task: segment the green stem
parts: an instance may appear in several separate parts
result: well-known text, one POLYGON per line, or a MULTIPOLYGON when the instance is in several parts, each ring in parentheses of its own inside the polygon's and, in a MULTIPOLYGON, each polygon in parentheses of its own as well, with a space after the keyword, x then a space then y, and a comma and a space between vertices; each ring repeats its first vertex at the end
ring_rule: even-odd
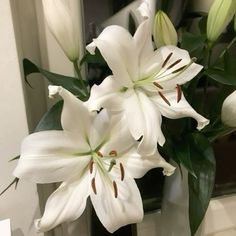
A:
POLYGON ((221 53, 219 57, 222 58, 226 52, 226 51, 230 49, 230 48, 236 41, 236 36, 235 36, 228 45, 225 50, 221 53))
POLYGON ((80 80, 82 86, 84 91, 86 94, 86 95, 90 94, 88 92, 87 86, 85 84, 81 74, 80 68, 76 60, 72 62, 74 63, 73 64, 74 68, 79 80, 80 80))

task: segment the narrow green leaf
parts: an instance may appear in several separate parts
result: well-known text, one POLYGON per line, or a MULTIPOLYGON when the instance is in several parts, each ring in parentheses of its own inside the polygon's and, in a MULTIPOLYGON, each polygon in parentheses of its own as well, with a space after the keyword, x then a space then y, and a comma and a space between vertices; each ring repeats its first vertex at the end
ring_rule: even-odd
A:
POLYGON ((236 84, 236 73, 235 75, 233 74, 229 74, 225 71, 218 69, 214 69, 214 68, 212 69, 210 68, 203 73, 212 79, 222 84, 228 85, 232 85, 235 86, 236 84))
MULTIPOLYGON (((23 63, 25 77, 33 73, 40 73, 53 85, 61 86, 68 90, 80 99, 84 101, 86 101, 88 98, 85 92, 83 91, 81 83, 78 79, 71 77, 58 74, 50 72, 39 67, 33 63, 29 60, 24 58, 23 63)), ((28 81, 27 78, 26 81, 28 81)))
POLYGON ((188 180, 189 188, 189 215, 191 234, 193 236, 196 232, 204 217, 209 204, 211 198, 214 185, 215 177, 215 170, 216 166, 214 154, 211 144, 204 136, 199 133, 196 133, 189 136, 188 142, 190 143, 190 152, 192 165, 197 178, 195 178, 189 174, 189 182, 188 180))
POLYGON ((184 141, 176 145, 175 150, 175 154, 177 157, 179 161, 188 171, 193 177, 197 178, 194 170, 193 167, 191 158, 190 147, 188 140, 184 140, 184 141))
POLYGON ((63 101, 60 101, 54 105, 42 118, 36 128, 35 131, 36 132, 47 130, 62 130, 61 121, 61 113, 63 106, 63 101))
POLYGON ((9 160, 9 162, 11 162, 19 159, 20 157, 20 155, 17 156, 9 160))
POLYGON ((19 178, 16 178, 3 190, 0 194, 1 197, 11 186, 15 184, 15 188, 16 190, 19 180, 19 178))

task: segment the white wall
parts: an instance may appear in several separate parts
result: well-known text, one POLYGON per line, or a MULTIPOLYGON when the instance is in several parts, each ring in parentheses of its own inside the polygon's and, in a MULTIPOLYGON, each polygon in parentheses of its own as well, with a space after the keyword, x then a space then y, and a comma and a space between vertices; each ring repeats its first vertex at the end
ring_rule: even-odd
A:
MULTIPOLYGON (((9 159, 19 154, 20 150, 20 144, 22 140, 28 133, 28 128, 22 84, 21 73, 14 32, 10 4, 9 0, 1 0, 0 5, 0 13, 1 17, 0 24, 0 77, 1 81, 0 104, 0 170, 0 190, 7 186, 13 178, 11 174, 16 164, 16 162, 8 163, 9 159)), ((13 232, 13 236, 41 236, 35 233, 33 225, 33 219, 39 217, 37 192, 36 191, 36 186, 32 184, 24 182, 20 182, 17 191, 11 189, 4 194, 0 199, 0 219, 10 218, 13 232)))

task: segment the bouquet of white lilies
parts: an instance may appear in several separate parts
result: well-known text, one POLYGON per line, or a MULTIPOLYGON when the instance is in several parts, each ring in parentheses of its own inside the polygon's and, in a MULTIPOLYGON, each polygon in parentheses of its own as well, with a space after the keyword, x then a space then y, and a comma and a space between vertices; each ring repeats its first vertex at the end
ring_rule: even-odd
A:
POLYGON ((190 33, 187 27, 175 28, 165 11, 154 9, 155 1, 143 0, 135 13, 138 23, 134 35, 121 26, 113 25, 106 27, 99 36, 86 46, 90 58, 100 55, 112 72, 98 85, 90 86, 91 82, 84 78, 80 71, 88 57, 80 58, 78 25, 70 9, 69 0, 42 0, 44 12, 49 28, 69 60, 73 63, 76 75, 74 78, 49 72, 35 65, 27 59, 24 59, 25 75, 40 72, 49 82, 49 98, 59 96, 63 100, 56 103, 41 120, 35 132, 24 139, 19 160, 13 175, 18 179, 27 179, 39 184, 61 182, 60 186, 48 198, 42 218, 35 221, 35 226, 39 232, 46 232, 64 222, 73 221, 80 217, 84 211, 89 196, 97 215, 104 227, 111 233, 125 225, 142 221, 144 215, 142 198, 134 178, 141 178, 152 168, 162 168, 164 175, 171 176, 177 168, 166 161, 170 159, 189 171, 189 214, 191 234, 195 234, 205 214, 214 187, 215 163, 212 142, 223 135, 233 132, 236 125, 235 105, 236 101, 235 92, 225 99, 233 91, 236 84, 235 57, 232 50, 236 35, 228 37, 221 49, 215 52, 213 47, 221 40, 223 32, 236 12, 236 0, 215 0, 207 16, 200 16, 199 30, 190 33))

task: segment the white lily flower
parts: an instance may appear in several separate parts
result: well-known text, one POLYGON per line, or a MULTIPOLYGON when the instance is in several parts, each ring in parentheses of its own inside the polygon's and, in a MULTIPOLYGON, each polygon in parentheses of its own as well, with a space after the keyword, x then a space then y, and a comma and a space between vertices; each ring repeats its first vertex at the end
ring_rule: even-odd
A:
POLYGON ((165 46, 154 51, 152 45, 150 31, 150 23, 147 18, 138 28, 133 38, 128 31, 121 27, 117 26, 110 26, 104 29, 100 36, 87 46, 87 50, 93 55, 97 46, 112 71, 113 75, 106 78, 101 85, 92 87, 89 102, 91 110, 96 110, 102 107, 112 110, 119 111, 124 115, 126 123, 133 137, 137 140, 142 137, 138 151, 143 154, 152 154, 156 151, 157 145, 157 141, 161 146, 165 143, 165 138, 161 130, 161 115, 173 119, 184 117, 191 117, 197 120, 198 124, 196 128, 201 129, 210 122, 199 114, 189 105, 181 91, 181 85, 193 79, 203 67, 193 62, 187 51, 178 48, 174 46, 165 46))
POLYGON ((78 20, 75 15, 74 11, 70 7, 70 0, 42 0, 44 13, 47 22, 50 30, 68 58, 72 61, 75 61, 79 59, 79 43, 80 39, 79 30, 78 20))
POLYGON ((162 158, 158 152, 151 156, 140 156, 136 150, 136 144, 130 134, 123 125, 122 119, 116 116, 110 118, 106 110, 102 110, 99 114, 90 113, 84 103, 79 100, 67 90, 57 86, 49 86, 50 97, 58 93, 64 100, 64 104, 62 112, 61 120, 63 131, 45 131, 32 134, 25 139, 22 145, 21 156, 14 172, 15 177, 28 179, 38 183, 43 183, 62 182, 59 188, 51 195, 47 201, 45 211, 42 218, 36 221, 36 226, 39 231, 45 232, 64 222, 73 221, 81 216, 86 206, 87 198, 90 196, 92 203, 99 218, 102 223, 109 232, 113 232, 124 225, 141 221, 143 217, 143 210, 141 197, 134 178, 140 178, 149 170, 156 167, 162 167, 164 174, 169 175, 173 173, 175 168, 169 164, 162 158))
POLYGON ((229 95, 224 101, 222 106, 221 117, 222 122, 227 125, 231 127, 236 127, 236 91, 235 91, 229 95))

